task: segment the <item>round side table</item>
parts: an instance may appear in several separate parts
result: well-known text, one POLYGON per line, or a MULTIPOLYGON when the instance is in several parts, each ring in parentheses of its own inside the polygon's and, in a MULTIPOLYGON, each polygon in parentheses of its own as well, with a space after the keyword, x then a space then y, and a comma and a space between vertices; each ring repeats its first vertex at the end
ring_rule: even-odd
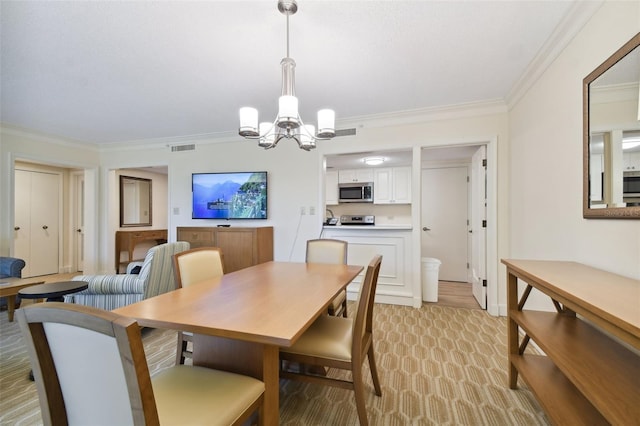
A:
POLYGON ((62 302, 64 295, 75 293, 84 290, 88 288, 88 283, 84 281, 60 281, 62 282, 57 282, 41 284, 28 287, 19 290, 18 294, 21 298, 28 299, 45 299, 48 301, 57 301, 62 302))

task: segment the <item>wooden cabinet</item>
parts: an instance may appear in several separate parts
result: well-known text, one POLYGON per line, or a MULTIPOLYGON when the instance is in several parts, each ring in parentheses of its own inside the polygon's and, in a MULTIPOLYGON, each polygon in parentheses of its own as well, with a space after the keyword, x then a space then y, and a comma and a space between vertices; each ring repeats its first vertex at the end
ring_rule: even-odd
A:
POLYGON ((373 169, 346 169, 338 171, 338 183, 368 182, 373 182, 374 178, 374 174, 373 169))
POLYGON ((136 245, 144 241, 156 241, 157 244, 164 243, 167 241, 167 229, 158 229, 156 230, 119 231, 116 231, 115 244, 115 269, 116 273, 120 273, 121 268, 126 268, 127 264, 133 261, 140 261, 144 259, 134 259, 134 250, 136 245), (128 252, 126 260, 121 260, 121 253, 124 251, 128 252))
POLYGON ((177 240, 190 242, 192 248, 209 246, 221 248, 223 253, 225 272, 231 272, 261 263, 273 260, 273 227, 177 227, 177 240))
POLYGON ((325 177, 325 205, 337 205, 339 197, 338 188, 338 171, 327 171, 325 177))
POLYGON ((639 312, 640 280, 631 279, 573 262, 522 260, 501 260, 507 267, 507 279, 509 386, 515 390, 519 373, 554 424, 616 424, 623 425, 640 424, 640 317, 639 312), (544 312, 523 310, 532 287, 551 297, 557 312, 544 312), (530 354, 525 351, 530 338, 545 352, 546 356, 530 354), (527 284, 520 301, 518 289, 519 279, 527 284), (520 329, 526 334, 520 341, 520 329))
POLYGON ((379 204, 411 204, 411 167, 394 167, 392 168, 382 168, 374 169, 374 203, 379 204))

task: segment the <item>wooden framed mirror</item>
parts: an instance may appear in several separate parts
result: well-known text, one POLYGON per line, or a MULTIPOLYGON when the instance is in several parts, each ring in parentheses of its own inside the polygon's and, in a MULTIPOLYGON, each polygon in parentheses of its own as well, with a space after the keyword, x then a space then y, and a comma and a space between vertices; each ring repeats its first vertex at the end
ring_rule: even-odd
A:
POLYGON ((148 226, 152 226, 152 181, 149 179, 120 175, 120 227, 127 227, 148 226))
POLYGON ((583 80, 583 218, 632 219, 640 219, 640 46, 640 33, 638 33, 583 80))

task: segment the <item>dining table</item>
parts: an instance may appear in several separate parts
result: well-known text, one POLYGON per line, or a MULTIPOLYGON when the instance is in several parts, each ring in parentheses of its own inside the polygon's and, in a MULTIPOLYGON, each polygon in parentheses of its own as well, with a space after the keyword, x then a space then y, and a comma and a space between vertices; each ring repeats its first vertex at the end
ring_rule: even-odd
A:
POLYGON ((274 425, 279 424, 279 347, 290 347, 320 315, 326 314, 330 303, 363 270, 363 266, 270 261, 177 289, 115 310, 119 314, 136 319, 140 325, 146 327, 193 332, 193 365, 208 367, 247 375, 263 380, 265 387, 261 424, 274 425))

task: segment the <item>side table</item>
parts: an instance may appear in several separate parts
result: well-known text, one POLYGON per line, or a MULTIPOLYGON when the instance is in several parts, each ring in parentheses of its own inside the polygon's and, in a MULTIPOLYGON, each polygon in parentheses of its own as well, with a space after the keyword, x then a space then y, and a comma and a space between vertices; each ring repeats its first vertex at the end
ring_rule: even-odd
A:
POLYGON ((63 281, 36 285, 20 289, 18 293, 21 298, 28 299, 45 299, 48 301, 63 301, 63 296, 69 294, 78 292, 88 288, 88 283, 84 281, 63 281))
POLYGON ((5 297, 7 301, 8 321, 12 323, 14 316, 16 296, 20 290, 26 287, 32 286, 44 283, 44 282, 40 277, 30 278, 22 278, 11 277, 0 279, 0 297, 5 297))

